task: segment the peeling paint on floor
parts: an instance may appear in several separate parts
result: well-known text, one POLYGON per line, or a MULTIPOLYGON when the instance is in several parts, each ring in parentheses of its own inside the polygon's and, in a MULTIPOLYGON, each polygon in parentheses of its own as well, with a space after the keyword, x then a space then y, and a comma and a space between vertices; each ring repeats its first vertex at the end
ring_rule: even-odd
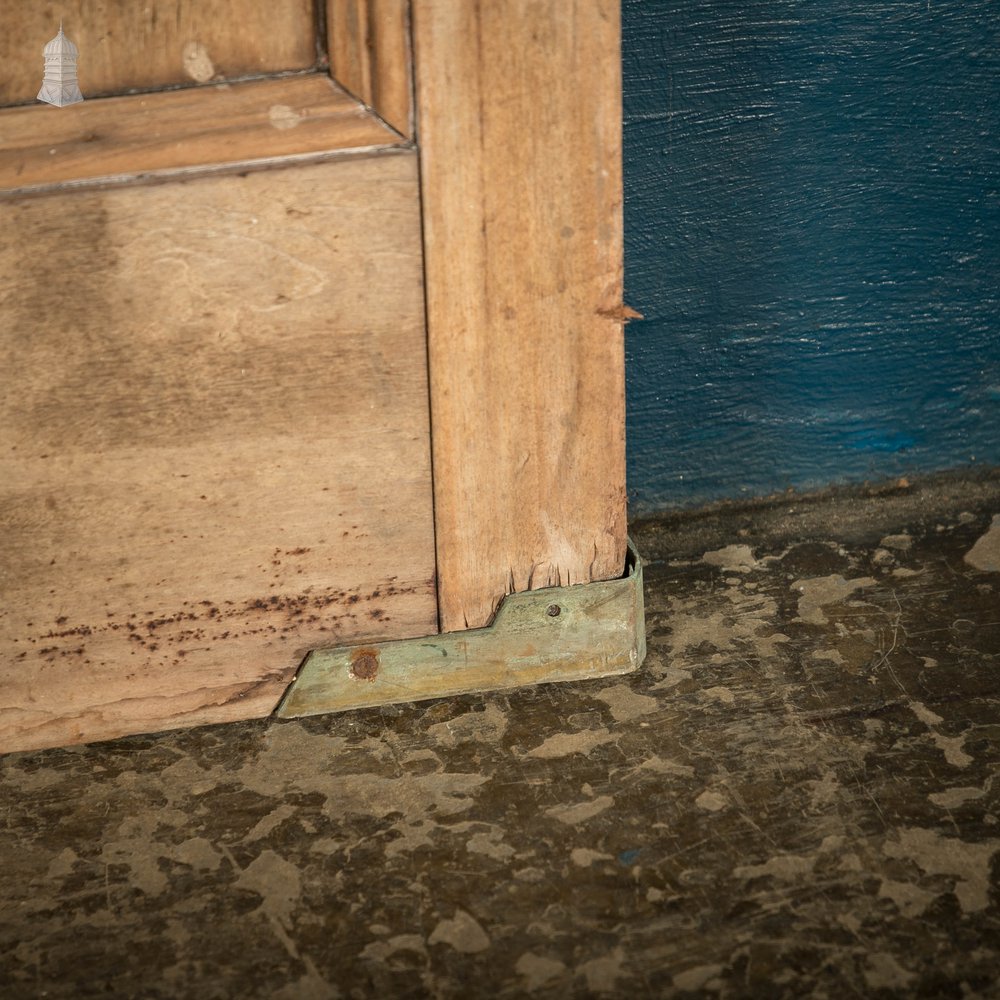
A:
POLYGON ((966 562, 977 569, 986 572, 1000 572, 1000 515, 995 515, 988 531, 977 540, 965 557, 966 562))
POLYGON ((635 675, 286 722, 252 722, 0 758, 4 891, 0 899, 0 996, 20 997, 618 997, 995 997, 1000 965, 1000 572, 989 568, 1000 508, 1000 477, 968 483, 949 480, 873 496, 860 491, 671 515, 632 526, 646 560, 649 658, 635 675))

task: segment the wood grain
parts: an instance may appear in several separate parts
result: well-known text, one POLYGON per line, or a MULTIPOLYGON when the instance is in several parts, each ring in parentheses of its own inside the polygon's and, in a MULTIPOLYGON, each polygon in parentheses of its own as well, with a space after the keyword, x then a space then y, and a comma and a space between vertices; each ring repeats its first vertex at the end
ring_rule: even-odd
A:
POLYGON ((229 177, 42 197, 0 204, 0 692, 0 750, 57 745, 172 727, 264 715, 272 710, 308 649, 354 641, 426 634, 436 630, 432 509, 416 155, 402 153, 229 177))
POLYGON ((624 359, 622 329, 622 236, 619 17, 617 0, 529 2, 525 0, 415 0, 413 9, 425 243, 440 613, 444 631, 484 625, 505 593, 614 577, 623 570, 626 540, 624 470, 624 359))
POLYGON ((18 195, 32 188, 106 178, 118 180, 212 166, 249 164, 293 156, 313 156, 395 144, 399 137, 322 74, 85 102, 62 110, 40 105, 0 110, 0 192, 18 195))
POLYGON ((340 84, 374 110, 403 136, 412 136, 410 28, 408 18, 409 0, 327 0, 327 32, 331 74, 340 84))
POLYGON ((78 78, 85 98, 179 85, 193 85, 245 76, 308 69, 316 63, 316 42, 312 0, 273 0, 265 5, 251 0, 230 0, 224 5, 187 0, 156 0, 147 4, 106 0, 62 0, 57 4, 46 2, 17 2, 6 6, 0 16, 0 32, 3 39, 3 68, 0 77, 0 106, 35 101, 43 73, 42 47, 57 33, 61 18, 66 34, 79 50, 78 78))

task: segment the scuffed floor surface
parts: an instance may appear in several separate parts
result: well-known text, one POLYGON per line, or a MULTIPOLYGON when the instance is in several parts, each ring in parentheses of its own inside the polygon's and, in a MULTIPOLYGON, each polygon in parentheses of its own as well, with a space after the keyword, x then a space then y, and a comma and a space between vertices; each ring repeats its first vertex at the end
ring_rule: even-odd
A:
POLYGON ((872 494, 844 493, 676 515, 633 528, 646 565, 649 659, 634 676, 291 722, 216 727, 66 750, 13 755, 0 760, 2 867, 0 997, 512 997, 516 996, 997 997, 1000 972, 1000 525, 1000 478, 972 482, 944 479, 872 494))

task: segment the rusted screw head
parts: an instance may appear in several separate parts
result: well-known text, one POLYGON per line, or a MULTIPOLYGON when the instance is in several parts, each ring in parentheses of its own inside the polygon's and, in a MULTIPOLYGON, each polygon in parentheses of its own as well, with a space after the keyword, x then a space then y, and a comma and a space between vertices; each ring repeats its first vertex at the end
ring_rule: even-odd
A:
POLYGON ((546 614, 551 617, 558 617, 561 613, 561 607, 556 604, 552 604, 547 607, 546 614))
POLYGON ((351 664, 350 671, 353 676, 359 679, 374 682, 377 676, 379 668, 379 660, 378 651, 374 649, 357 649, 351 655, 351 664))

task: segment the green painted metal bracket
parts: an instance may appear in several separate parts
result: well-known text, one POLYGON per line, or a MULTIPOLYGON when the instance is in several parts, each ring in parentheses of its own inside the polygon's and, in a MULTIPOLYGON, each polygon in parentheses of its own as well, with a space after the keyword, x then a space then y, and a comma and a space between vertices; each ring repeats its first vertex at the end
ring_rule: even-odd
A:
POLYGON ((641 560, 630 539, 625 574, 616 580, 545 589, 506 596, 489 627, 420 638, 311 651, 277 709, 277 717, 290 718, 475 692, 507 689, 531 684, 587 679, 631 672, 641 664, 646 652, 641 560))

